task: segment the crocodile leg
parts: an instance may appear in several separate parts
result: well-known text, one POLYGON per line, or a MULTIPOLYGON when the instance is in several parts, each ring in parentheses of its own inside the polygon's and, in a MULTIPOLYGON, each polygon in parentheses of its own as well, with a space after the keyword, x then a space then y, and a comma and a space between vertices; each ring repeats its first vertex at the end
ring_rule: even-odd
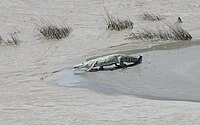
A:
POLYGON ((85 71, 89 71, 92 70, 97 62, 96 60, 91 66, 90 68, 85 71))
POLYGON ((99 70, 103 70, 104 69, 103 66, 100 66, 99 70))
POLYGON ((115 65, 115 66, 119 67, 121 66, 116 63, 115 64, 115 65))
POLYGON ((118 57, 119 65, 120 63, 119 67, 121 67, 126 68, 126 64, 124 62, 122 57, 118 57))

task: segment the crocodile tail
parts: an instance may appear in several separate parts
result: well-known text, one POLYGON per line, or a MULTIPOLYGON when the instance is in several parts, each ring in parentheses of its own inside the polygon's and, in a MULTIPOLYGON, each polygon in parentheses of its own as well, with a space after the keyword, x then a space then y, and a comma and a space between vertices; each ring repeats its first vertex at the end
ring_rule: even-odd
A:
POLYGON ((139 61, 141 57, 141 56, 134 57, 132 56, 128 56, 124 57, 124 62, 130 62, 131 64, 131 62, 135 63, 139 61))

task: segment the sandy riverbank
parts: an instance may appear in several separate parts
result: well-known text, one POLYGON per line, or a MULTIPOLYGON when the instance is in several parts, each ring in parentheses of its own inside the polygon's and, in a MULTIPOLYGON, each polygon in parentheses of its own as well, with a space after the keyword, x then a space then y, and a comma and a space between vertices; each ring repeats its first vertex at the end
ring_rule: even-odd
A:
POLYGON ((200 30, 199 1, 195 0, 189 3, 187 0, 180 0, 174 1, 168 0, 164 1, 158 0, 139 0, 135 1, 129 0, 120 1, 112 0, 88 0, 84 1, 78 0, 40 0, 42 1, 32 0, 27 1, 19 0, 0 0, 1 17, 0 22, 0 34, 4 39, 8 33, 16 31, 21 41, 20 46, 12 47, 0 46, 0 124, 3 125, 13 124, 18 125, 28 125, 71 124, 102 124, 106 125, 117 124, 188 124, 196 124, 200 123, 200 108, 198 92, 198 86, 199 62, 198 55, 191 52, 199 53, 198 46, 184 49, 168 51, 161 51, 142 53, 142 50, 150 48, 161 44, 174 43, 177 41, 159 41, 145 42, 134 40, 124 40, 125 36, 133 31, 131 30, 126 30, 118 32, 114 31, 107 31, 103 16, 105 7, 112 13, 116 13, 121 18, 127 18, 127 15, 134 24, 134 31, 138 25, 145 26, 153 26, 157 23, 151 23, 143 21, 138 16, 145 12, 150 12, 161 15, 166 18, 166 22, 175 22, 179 15, 183 20, 181 26, 191 34, 194 40, 191 44, 199 44, 195 41, 200 38, 199 32, 200 30), (123 71, 120 70, 90 73, 83 73, 83 86, 70 87, 68 86, 63 87, 56 84, 55 79, 49 81, 49 78, 58 77, 61 81, 69 76, 65 83, 74 83, 74 79, 81 75, 73 75, 71 71, 71 66, 88 58, 103 55, 110 53, 120 52, 131 54, 138 52, 144 54, 144 62, 140 65, 134 67, 130 67, 123 71), (60 41, 53 40, 49 41, 38 38, 38 34, 35 28, 35 23, 39 23, 41 18, 45 19, 48 23, 65 24, 70 26, 73 30, 69 37, 60 41), (166 58, 171 58, 174 61, 166 62, 166 58), (62 69, 67 69, 60 72, 52 73, 62 69), (185 58, 192 59, 187 61, 182 62, 185 58), (61 75, 69 71, 66 77, 61 75), (167 83, 166 78, 172 81, 167 83), (100 80, 100 76, 106 79, 100 80), (122 77, 121 82, 118 76, 122 77), (99 83, 95 82, 98 79, 99 83), (188 83, 192 84, 189 87, 188 83), (136 91, 133 90, 137 87, 136 91))

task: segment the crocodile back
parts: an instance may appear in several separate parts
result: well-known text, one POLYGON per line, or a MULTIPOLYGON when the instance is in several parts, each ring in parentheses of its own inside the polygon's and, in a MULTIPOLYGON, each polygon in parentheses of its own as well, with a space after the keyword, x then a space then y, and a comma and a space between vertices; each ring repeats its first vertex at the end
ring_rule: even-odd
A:
POLYGON ((118 56, 120 55, 110 55, 106 56, 99 58, 96 59, 97 62, 95 66, 106 66, 111 65, 117 63, 118 63, 118 56))

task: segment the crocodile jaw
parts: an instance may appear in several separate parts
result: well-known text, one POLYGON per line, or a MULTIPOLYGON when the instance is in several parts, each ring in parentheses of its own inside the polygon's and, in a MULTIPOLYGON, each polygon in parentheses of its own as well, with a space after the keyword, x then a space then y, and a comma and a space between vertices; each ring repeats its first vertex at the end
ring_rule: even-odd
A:
POLYGON ((82 62, 81 64, 75 65, 74 64, 73 68, 78 68, 83 66, 82 62))

